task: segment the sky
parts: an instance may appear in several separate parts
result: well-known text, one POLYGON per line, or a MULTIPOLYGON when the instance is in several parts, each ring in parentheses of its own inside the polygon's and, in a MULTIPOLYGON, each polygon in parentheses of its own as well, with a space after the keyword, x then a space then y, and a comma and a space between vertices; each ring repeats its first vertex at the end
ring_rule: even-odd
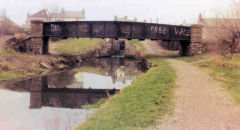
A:
POLYGON ((85 11, 87 20, 113 20, 115 15, 120 16, 118 17, 128 16, 129 19, 134 19, 135 17, 139 20, 143 21, 145 19, 150 20, 151 17, 154 23, 158 17, 159 23, 172 24, 180 24, 185 20, 189 23, 196 23, 200 12, 205 17, 214 17, 218 10, 222 10, 230 6, 232 0, 0 0, 0 9, 5 8, 7 12, 8 17, 18 24, 24 24, 26 20, 27 13, 33 14, 43 9, 47 9, 50 11, 57 8, 61 9, 62 7, 66 10, 76 10, 81 11, 84 7, 85 11))

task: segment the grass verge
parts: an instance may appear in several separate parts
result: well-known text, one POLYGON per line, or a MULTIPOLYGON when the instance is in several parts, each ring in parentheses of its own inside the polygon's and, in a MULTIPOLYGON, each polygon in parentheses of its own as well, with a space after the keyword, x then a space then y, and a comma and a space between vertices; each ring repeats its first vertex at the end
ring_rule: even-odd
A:
POLYGON ((17 52, 13 50, 9 49, 4 49, 6 50, 0 50, 0 82, 2 81, 11 80, 9 79, 24 77, 33 75, 38 74, 48 69, 42 67, 40 64, 41 63, 47 63, 49 64, 54 62, 57 61, 57 58, 49 55, 45 55, 43 56, 31 54, 17 52))
POLYGON ((1 71, 0 69, 0 81, 3 81, 15 78, 24 77, 25 75, 21 73, 13 71, 7 71, 9 72, 1 71))
POLYGON ((97 103, 89 105, 84 106, 85 109, 94 109, 98 108, 108 100, 105 98, 102 99, 97 102, 97 103))
POLYGON ((6 65, 4 60, 2 60, 6 57, 8 57, 9 60, 15 60, 10 58, 13 57, 24 57, 25 59, 25 55, 21 53, 13 51, 14 50, 5 49, 7 50, 0 50, 0 82, 3 81, 5 81, 10 79, 22 77, 26 76, 26 72, 25 72, 22 70, 11 67, 10 67, 7 65, 6 65))
POLYGON ((187 62, 193 62, 198 61, 204 58, 205 55, 193 55, 195 56, 182 57, 178 57, 177 59, 187 62))
POLYGON ((240 55, 234 55, 227 59, 225 58, 220 58, 207 62, 199 63, 198 66, 203 69, 210 73, 211 76, 216 80, 220 82, 223 87, 227 90, 236 102, 238 104, 240 104, 240 55))
POLYGON ((140 77, 133 81, 132 85, 125 88, 119 94, 114 96, 107 100, 104 104, 100 105, 100 108, 88 119, 77 127, 74 129, 79 130, 108 130, 117 129, 121 130, 130 129, 135 129, 146 128, 150 126, 155 124, 159 118, 170 111, 171 101, 173 94, 173 89, 175 85, 175 81, 176 77, 175 70, 163 59, 156 58, 158 59, 149 59, 156 67, 151 68, 148 72, 140 77))
POLYGON ((49 44, 49 51, 54 53, 63 54, 70 54, 74 55, 83 54, 98 47, 100 47, 99 43, 104 41, 103 40, 103 39, 96 38, 92 39, 88 38, 78 38, 80 39, 74 38, 69 38, 69 39, 57 41, 58 42, 53 42, 49 44))

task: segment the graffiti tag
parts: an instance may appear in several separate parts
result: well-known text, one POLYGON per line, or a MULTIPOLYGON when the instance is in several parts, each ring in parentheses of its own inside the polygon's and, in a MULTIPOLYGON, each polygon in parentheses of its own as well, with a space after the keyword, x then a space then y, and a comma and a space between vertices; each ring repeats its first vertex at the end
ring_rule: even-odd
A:
POLYGON ((51 25, 51 32, 60 32, 61 30, 61 29, 60 25, 52 24, 51 25))
POLYGON ((159 26, 151 26, 151 32, 165 35, 166 34, 168 33, 168 28, 167 27, 159 26))
POLYGON ((185 28, 181 27, 180 28, 174 27, 174 33, 175 35, 184 36, 190 36, 190 30, 185 28))

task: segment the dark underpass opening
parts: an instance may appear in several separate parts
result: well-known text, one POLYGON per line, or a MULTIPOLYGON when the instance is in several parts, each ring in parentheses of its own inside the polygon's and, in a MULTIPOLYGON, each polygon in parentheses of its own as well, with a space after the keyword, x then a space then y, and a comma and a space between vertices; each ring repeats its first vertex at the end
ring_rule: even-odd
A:
POLYGON ((185 41, 180 41, 180 43, 179 52, 180 56, 188 56, 189 55, 189 51, 190 41, 184 40, 185 41))

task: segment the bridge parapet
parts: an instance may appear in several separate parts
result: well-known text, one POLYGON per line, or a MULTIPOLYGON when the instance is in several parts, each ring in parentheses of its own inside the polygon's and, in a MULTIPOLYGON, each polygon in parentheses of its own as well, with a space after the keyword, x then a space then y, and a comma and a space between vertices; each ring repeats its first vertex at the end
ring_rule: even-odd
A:
POLYGON ((140 39, 165 40, 190 40, 190 32, 191 28, 187 26, 170 25, 164 24, 145 23, 137 22, 129 22, 109 21, 78 21, 74 22, 48 22, 44 23, 43 28, 43 34, 44 36, 53 37, 83 37, 100 38, 131 39, 140 39))

